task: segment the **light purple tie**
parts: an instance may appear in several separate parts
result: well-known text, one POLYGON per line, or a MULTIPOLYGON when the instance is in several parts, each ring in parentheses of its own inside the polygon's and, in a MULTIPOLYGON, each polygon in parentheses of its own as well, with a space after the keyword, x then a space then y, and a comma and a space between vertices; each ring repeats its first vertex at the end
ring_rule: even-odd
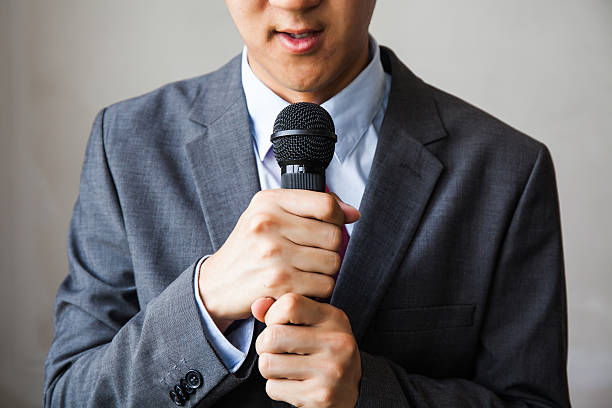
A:
MULTIPOLYGON (((342 225, 342 241, 339 253, 342 261, 344 257, 347 249, 349 240, 349 236, 346 228, 345 225, 342 225)), ((325 189, 326 192, 331 192, 326 184, 325 189)), ((338 278, 337 277, 337 272, 334 276, 334 279, 338 278)))

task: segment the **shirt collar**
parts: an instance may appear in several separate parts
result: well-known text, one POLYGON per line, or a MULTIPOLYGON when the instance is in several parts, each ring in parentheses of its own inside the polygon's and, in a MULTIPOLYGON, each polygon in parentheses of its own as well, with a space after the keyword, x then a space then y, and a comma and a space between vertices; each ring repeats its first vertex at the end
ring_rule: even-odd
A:
MULTIPOLYGON (((349 155, 361 138, 366 132, 383 103, 385 88, 385 73, 380 58, 380 49, 374 38, 370 35, 370 53, 372 57, 364 70, 347 86, 331 98, 320 105, 327 110, 333 118, 338 139, 336 144, 334 156, 341 162, 349 155)), ((242 64, 241 68, 242 84, 251 121, 254 140, 259 160, 263 162, 271 146, 270 136, 272 131, 274 121, 279 112, 290 103, 281 98, 260 81, 249 66, 247 58, 247 49, 245 45, 242 54, 242 64)))

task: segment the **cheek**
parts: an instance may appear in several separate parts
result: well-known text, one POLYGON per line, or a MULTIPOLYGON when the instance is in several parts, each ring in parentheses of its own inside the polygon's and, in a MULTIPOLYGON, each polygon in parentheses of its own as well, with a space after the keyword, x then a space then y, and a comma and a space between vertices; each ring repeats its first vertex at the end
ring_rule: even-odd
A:
POLYGON ((243 40, 248 47, 250 42, 254 46, 261 42, 263 37, 265 37, 266 18, 265 13, 265 5, 266 1, 260 0, 226 0, 226 5, 231 16, 235 26, 238 30, 243 40))
POLYGON ((370 23, 375 2, 371 0, 356 1, 352 0, 350 1, 338 2, 334 11, 335 14, 342 17, 335 20, 334 26, 337 40, 342 43, 345 48, 355 48, 356 44, 360 42, 368 33, 368 28, 370 23))
POLYGON ((346 54, 350 54, 361 48, 364 38, 367 38, 368 34, 369 21, 362 15, 355 14, 343 20, 339 21, 337 25, 333 29, 333 33, 332 33, 337 50, 338 53, 346 54))

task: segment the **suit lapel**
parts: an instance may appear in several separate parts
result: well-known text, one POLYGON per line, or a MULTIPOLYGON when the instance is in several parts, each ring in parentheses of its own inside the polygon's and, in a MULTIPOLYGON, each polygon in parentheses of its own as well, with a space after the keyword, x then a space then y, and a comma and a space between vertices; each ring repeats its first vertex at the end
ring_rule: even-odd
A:
POLYGON ((381 57, 386 70, 391 72, 392 82, 388 105, 383 122, 371 170, 360 208, 362 217, 354 228, 332 298, 330 303, 345 311, 349 317, 354 335, 358 341, 363 335, 394 273, 401 262, 414 235, 443 167, 436 157, 423 146, 444 137, 445 131, 441 124, 433 98, 429 95, 428 88, 405 67, 390 50, 382 47, 381 57))
POLYGON ((190 162, 211 242, 215 252, 223 244, 233 229, 241 214, 248 206, 252 197, 260 188, 258 173, 254 156, 249 118, 240 79, 240 58, 236 57, 224 67, 211 75, 207 82, 206 89, 201 89, 192 109, 190 119, 199 125, 191 140, 186 143, 185 148, 190 162))

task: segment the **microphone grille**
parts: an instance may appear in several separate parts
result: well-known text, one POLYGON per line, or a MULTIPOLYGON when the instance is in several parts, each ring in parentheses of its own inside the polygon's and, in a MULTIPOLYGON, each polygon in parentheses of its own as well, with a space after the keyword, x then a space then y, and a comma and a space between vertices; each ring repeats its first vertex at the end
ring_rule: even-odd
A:
POLYGON ((329 165, 334 153, 334 141, 326 137, 314 136, 296 136, 283 138, 273 144, 273 149, 275 157, 279 164, 291 162, 296 162, 303 161, 321 163, 325 168, 329 165))
POLYGON ((304 162, 317 163, 326 168, 333 157, 335 146, 335 128, 333 120, 327 111, 316 103, 298 102, 284 108, 278 115, 275 121, 272 139, 274 154, 279 164, 295 162, 304 162), (276 132, 284 132, 296 130, 297 134, 282 136, 276 132))
POLYGON ((332 118, 326 110, 317 104, 305 102, 298 102, 285 107, 278 115, 274 123, 274 127, 273 132, 297 129, 304 130, 317 129, 326 130, 332 133, 336 132, 332 118))

